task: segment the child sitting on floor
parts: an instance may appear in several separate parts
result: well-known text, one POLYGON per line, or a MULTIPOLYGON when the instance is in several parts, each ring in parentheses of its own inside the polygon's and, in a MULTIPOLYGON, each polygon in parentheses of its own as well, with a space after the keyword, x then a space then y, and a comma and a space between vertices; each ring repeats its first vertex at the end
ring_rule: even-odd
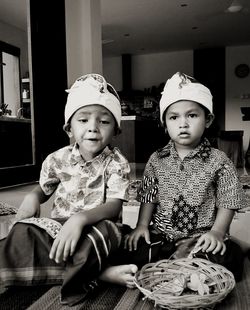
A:
POLYGON ((133 275, 137 270, 136 265, 114 266, 106 269, 108 257, 119 247, 121 239, 120 231, 111 219, 117 219, 121 211, 123 201, 127 199, 128 176, 130 171, 128 162, 118 149, 110 146, 112 139, 120 132, 121 108, 119 97, 114 88, 99 74, 88 74, 77 79, 69 90, 65 111, 65 122, 64 129, 70 138, 74 138, 75 142, 52 153, 43 162, 38 186, 24 198, 16 217, 18 221, 5 239, 0 241, 0 280, 1 286, 49 284, 62 284, 61 295, 61 302, 72 305, 84 298, 94 282, 92 280, 97 278, 133 287, 133 275), (35 217, 40 214, 40 205, 48 199, 55 191, 55 196, 51 215, 52 219, 35 217))
POLYGON ((145 169, 140 195, 141 204, 137 226, 132 232, 125 237, 125 247, 131 252, 128 260, 140 266, 148 262, 170 257, 176 258, 188 256, 191 250, 197 251, 196 256, 205 257, 216 263, 223 265, 233 272, 236 280, 240 280, 242 275, 243 261, 243 254, 240 247, 230 239, 228 233, 235 211, 246 206, 243 189, 238 177, 236 168, 224 152, 212 147, 204 134, 205 129, 210 126, 214 118, 213 111, 212 96, 208 88, 186 75, 178 72, 167 81, 160 102, 160 119, 170 137, 170 142, 164 147, 158 150, 151 155, 145 169))

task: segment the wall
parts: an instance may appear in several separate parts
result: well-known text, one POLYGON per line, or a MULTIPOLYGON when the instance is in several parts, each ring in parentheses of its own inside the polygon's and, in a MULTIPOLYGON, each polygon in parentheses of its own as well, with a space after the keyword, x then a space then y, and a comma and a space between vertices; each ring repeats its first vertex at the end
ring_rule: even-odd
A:
MULTIPOLYGON (((182 71, 187 74, 192 75, 193 71, 193 50, 187 51, 181 51, 171 52, 140 55, 136 55, 132 56, 132 88, 135 90, 142 90, 145 88, 152 87, 153 85, 157 86, 161 83, 166 81, 169 77, 177 71, 182 71)), ((103 59, 103 74, 107 79, 118 91, 122 90, 122 61, 121 57, 108 57, 103 59)))
POLYGON ((24 76, 26 72, 27 70, 28 72, 28 48, 27 33, 20 29, 2 22, 0 22, 0 40, 2 41, 20 48, 21 52, 20 58, 21 70, 21 75, 24 76))
POLYGON ((246 99, 241 99, 242 94, 250 94, 250 75, 244 78, 238 78, 234 73, 235 67, 239 64, 244 63, 250 65, 250 45, 246 46, 228 47, 226 49, 226 116, 225 120, 226 126, 226 130, 244 130, 243 145, 244 151, 246 151, 248 147, 250 136, 250 121, 242 121, 242 116, 241 112, 240 107, 250 107, 250 98, 246 99))

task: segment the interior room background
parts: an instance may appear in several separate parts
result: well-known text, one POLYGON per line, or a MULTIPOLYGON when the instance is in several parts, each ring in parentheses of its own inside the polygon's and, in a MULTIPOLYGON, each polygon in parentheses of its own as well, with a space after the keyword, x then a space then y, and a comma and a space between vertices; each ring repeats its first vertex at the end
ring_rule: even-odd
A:
MULTIPOLYGON (((39 2, 38 9, 34 10, 34 2, 31 0, 32 16, 37 16, 41 27, 43 27, 42 36, 38 37, 40 41, 29 50, 30 38, 24 30, 10 24, 0 21, 0 41, 6 42, 21 49, 20 64, 21 78, 25 78, 28 74, 31 79, 30 93, 32 97, 34 82, 36 90, 34 101, 36 108, 34 112, 35 120, 33 137, 36 141, 36 152, 42 153, 38 160, 39 165, 48 152, 67 142, 67 137, 62 137, 63 133, 59 133, 61 124, 57 119, 58 113, 62 117, 66 97, 63 90, 69 87, 77 76, 91 71, 103 74, 114 86, 118 91, 122 91, 123 87, 122 59, 123 55, 107 57, 102 55, 101 36, 101 24, 100 9, 101 1, 93 0, 74 0, 74 7, 71 0, 60 1, 56 4, 51 5, 50 1, 39 2), (62 47, 56 47, 57 42, 52 41, 59 35, 65 38, 65 46, 62 39, 62 47), (59 86, 56 81, 61 75, 63 80, 59 86), (58 133, 57 140, 54 144, 55 132, 58 133), (86 23, 91 24, 90 28, 86 31, 86 23), (41 15, 49 17, 42 21, 41 15), (55 15, 58 21, 55 29, 55 15), (61 94, 55 94, 59 88, 61 94), (36 69, 32 68, 34 61, 36 69), (41 96, 37 99, 39 90, 41 96), (46 115, 52 118, 46 120, 46 115), (39 100, 45 102, 37 104, 39 100), (46 6, 50 7, 49 13, 46 6), (41 121, 41 115, 45 119, 41 121), (33 58, 31 63, 31 53, 33 58)), ((244 78, 240 78, 235 75, 235 67, 239 64, 250 64, 250 44, 240 46, 227 46, 223 47, 225 55, 225 78, 221 86, 225 85, 225 101, 222 130, 244 130, 243 145, 244 152, 248 150, 250 135, 250 121, 242 121, 241 107, 250 107, 250 75, 244 78)), ((194 76, 196 50, 183 50, 169 51, 157 53, 142 53, 135 55, 130 55, 131 65, 131 86, 133 90, 144 90, 164 82, 174 73, 179 70, 194 76)), ((210 48, 210 51, 214 50, 213 58, 208 61, 216 62, 216 48, 210 48)), ((32 24, 26 27, 35 28, 32 24)))

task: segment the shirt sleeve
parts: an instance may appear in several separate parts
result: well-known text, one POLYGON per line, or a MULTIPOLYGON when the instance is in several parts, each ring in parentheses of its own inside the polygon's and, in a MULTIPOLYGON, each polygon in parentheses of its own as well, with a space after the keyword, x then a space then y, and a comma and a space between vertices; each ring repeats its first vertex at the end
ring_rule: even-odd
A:
POLYGON ((217 202, 216 204, 218 208, 224 208, 236 210, 246 207, 246 199, 244 191, 235 167, 233 163, 229 159, 222 164, 220 168, 217 172, 216 179, 216 194, 217 202))
POLYGON ((50 153, 44 161, 41 169, 39 183, 45 195, 51 195, 56 189, 60 181, 58 177, 57 176, 55 168, 56 164, 55 163, 55 159, 52 153, 51 155, 50 153))
POLYGON ((115 198, 127 201, 128 199, 128 194, 129 178, 130 168, 129 164, 127 160, 120 152, 117 148, 115 148, 114 155, 113 157, 109 163, 106 170, 106 199, 113 199, 115 198))
POLYGON ((141 185, 138 192, 138 199, 140 202, 147 203, 157 203, 158 201, 158 180, 155 174, 155 167, 156 165, 155 152, 150 158, 147 163, 144 171, 143 178, 141 185))

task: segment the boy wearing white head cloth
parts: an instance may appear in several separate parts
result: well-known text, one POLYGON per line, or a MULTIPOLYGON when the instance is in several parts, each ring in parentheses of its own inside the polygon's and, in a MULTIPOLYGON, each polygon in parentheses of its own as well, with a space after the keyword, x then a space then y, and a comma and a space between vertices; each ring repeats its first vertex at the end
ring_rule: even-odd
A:
MULTIPOLYGON (((160 119, 170 137, 170 141, 166 146, 152 154, 145 168, 143 181, 139 194, 141 204, 138 222, 136 228, 126 238, 126 246, 135 257, 147 257, 150 261, 170 257, 180 257, 187 256, 191 250, 198 252, 196 256, 204 256, 216 263, 222 264, 234 273, 236 280, 241 279, 243 254, 240 247, 231 240, 228 233, 235 211, 246 206, 244 193, 235 168, 233 164, 223 151, 211 147, 209 142, 204 136, 204 132, 211 124, 214 118, 212 106, 212 96, 209 89, 192 78, 182 73, 177 72, 166 83, 160 102, 160 119)), ((137 266, 146 262, 137 262, 137 266)))
MULTIPOLYGON (((90 289, 89 282, 100 275, 107 265, 108 257, 119 247, 121 240, 121 233, 112 220, 118 218, 121 210, 123 201, 127 199, 128 176, 130 171, 129 163, 121 153, 118 148, 110 146, 113 137, 120 132, 121 108, 119 97, 115 90, 100 74, 89 74, 78 78, 68 92, 68 96, 65 108, 65 122, 64 129, 70 138, 75 138, 73 143, 54 152, 47 157, 43 163, 40 175, 39 186, 26 196, 19 209, 16 217, 18 221, 13 227, 6 239, 0 241, 0 282, 2 286, 48 284, 62 284, 61 302, 72 305, 82 300, 90 289), (52 219, 35 217, 40 214, 40 204, 44 203, 54 192, 55 194, 51 215, 52 219), (14 254, 15 260, 11 259, 14 254)), ((102 280, 121 284, 129 287, 133 286, 134 273, 138 270, 135 265, 109 267, 101 276, 102 280)))

